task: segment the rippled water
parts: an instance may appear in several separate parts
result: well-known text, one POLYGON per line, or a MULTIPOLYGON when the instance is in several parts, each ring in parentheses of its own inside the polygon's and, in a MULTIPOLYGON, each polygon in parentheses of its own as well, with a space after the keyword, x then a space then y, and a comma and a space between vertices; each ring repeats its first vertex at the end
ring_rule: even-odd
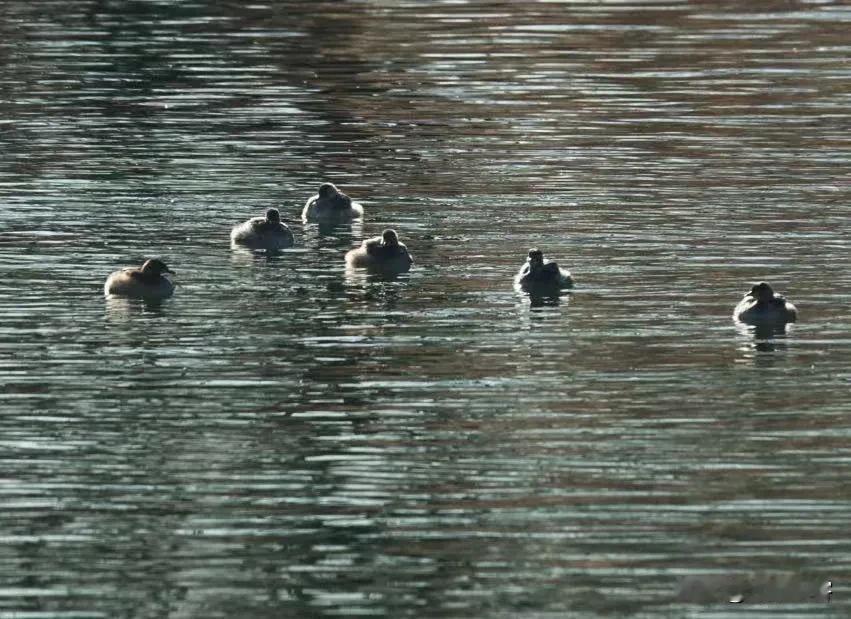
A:
POLYGON ((0 23, 0 375, 3 385, 0 445, 0 617, 561 616, 848 616, 851 573, 851 337, 849 257, 851 10, 831 1, 686 2, 682 1, 469 2, 381 1, 256 3, 4 0, 0 23), (159 306, 104 300, 101 287, 109 271, 160 255, 178 272, 176 296, 159 306), (735 329, 729 313, 741 294, 763 278, 797 303, 802 319, 785 335, 763 337, 735 329), (344 273, 344 251, 389 225, 397 228, 417 262, 408 276, 381 281, 344 273), (534 304, 514 291, 510 279, 534 244, 572 270, 578 287, 558 303, 534 304), (297 248, 269 258, 229 250, 229 227, 274 205, 281 209, 295 231, 297 248), (365 222, 329 230, 299 224, 300 207, 322 180, 332 180, 366 206, 365 222), (816 590, 826 579, 834 584, 829 605, 816 590))

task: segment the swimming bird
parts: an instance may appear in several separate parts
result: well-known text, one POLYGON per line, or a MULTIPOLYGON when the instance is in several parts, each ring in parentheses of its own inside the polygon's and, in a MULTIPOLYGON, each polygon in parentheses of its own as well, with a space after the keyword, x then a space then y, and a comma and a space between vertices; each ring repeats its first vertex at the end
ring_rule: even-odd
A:
POLYGON ((734 319, 743 323, 754 325, 777 324, 784 324, 788 322, 795 322, 797 318, 797 308, 782 296, 775 293, 770 285, 764 281, 753 286, 750 290, 735 307, 733 314, 734 319))
POLYGON ((323 183, 319 188, 318 193, 308 199, 302 213, 303 222, 340 223, 363 217, 363 207, 359 203, 353 202, 349 196, 342 192, 333 183, 323 183))
POLYGON ((529 249, 527 261, 520 269, 515 278, 515 284, 527 292, 544 292, 548 290, 552 291, 573 286, 573 280, 569 271, 559 268, 557 263, 544 259, 542 251, 536 248, 529 249))
POLYGON ((385 229, 380 237, 374 237, 363 241, 360 247, 350 250, 345 257, 347 266, 354 268, 364 268, 375 272, 390 273, 400 273, 409 271, 413 261, 405 245, 399 242, 397 232, 392 229, 385 229))
POLYGON ((276 208, 271 208, 266 211, 265 217, 255 217, 233 227, 231 231, 231 241, 232 245, 244 247, 253 250, 259 250, 276 251, 294 246, 294 236, 290 229, 280 221, 280 213, 276 208))
POLYGON ((128 268, 111 273, 104 284, 104 294, 108 296, 112 295, 117 296, 138 297, 153 300, 169 298, 173 293, 175 284, 163 273, 175 274, 161 259, 147 259, 140 268, 128 268))

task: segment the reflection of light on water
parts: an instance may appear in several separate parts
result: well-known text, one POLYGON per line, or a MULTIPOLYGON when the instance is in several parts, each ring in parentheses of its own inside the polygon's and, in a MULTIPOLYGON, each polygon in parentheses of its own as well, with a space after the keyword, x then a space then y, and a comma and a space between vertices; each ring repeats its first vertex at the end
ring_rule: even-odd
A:
POLYGON ((371 281, 371 274, 364 270, 351 267, 347 265, 345 269, 345 281, 347 285, 354 287, 363 287, 371 281))
POLYGON ((824 579, 824 574, 784 571, 770 572, 757 572, 694 574, 688 574, 681 580, 677 594, 677 600, 684 603, 701 604, 777 604, 828 603, 833 592, 832 581, 824 579))

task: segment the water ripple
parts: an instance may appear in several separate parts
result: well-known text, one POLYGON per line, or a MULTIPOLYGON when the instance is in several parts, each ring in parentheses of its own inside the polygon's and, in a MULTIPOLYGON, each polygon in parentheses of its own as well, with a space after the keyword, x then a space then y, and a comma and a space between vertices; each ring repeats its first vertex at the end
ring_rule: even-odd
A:
POLYGON ((848 255, 847 8, 833 1, 730 7, 670 0, 607 2, 298 2, 259 4, 10 0, 0 21, 0 266, 0 380, 2 384, 0 617, 434 615, 731 616, 729 598, 742 592, 747 616, 845 616, 848 611, 849 383, 848 255), (160 305, 101 297, 106 274, 156 254, 177 270, 175 296, 160 305), (802 320, 783 334, 735 328, 729 314, 741 293, 763 278, 798 304, 802 320), (388 281, 345 272, 343 254, 386 227, 398 228, 416 261, 411 274, 388 281), (229 227, 274 205, 296 235, 296 247, 278 257, 229 250, 229 227), (572 271, 578 286, 557 299, 531 300, 513 290, 512 277, 533 245, 572 271), (299 223, 303 202, 328 178, 366 205, 364 222, 328 229, 299 223), (835 588, 829 607, 818 588, 829 579, 835 588))

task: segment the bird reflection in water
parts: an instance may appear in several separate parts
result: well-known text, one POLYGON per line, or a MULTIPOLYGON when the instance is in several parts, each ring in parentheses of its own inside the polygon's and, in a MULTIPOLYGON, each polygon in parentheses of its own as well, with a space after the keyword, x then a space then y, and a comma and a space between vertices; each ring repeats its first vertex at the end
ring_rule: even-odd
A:
POLYGON ((569 295, 566 291, 560 294, 544 295, 530 293, 528 296, 530 307, 535 308, 555 307, 562 304, 562 298, 564 298, 564 305, 567 305, 569 299, 569 295))
POLYGON ((231 261, 234 265, 243 266, 248 266, 264 262, 270 264, 275 264, 284 257, 291 253, 297 252, 299 250, 286 250, 288 251, 270 249, 264 250, 255 250, 237 245, 233 245, 231 253, 231 261))
POLYGON ((171 302, 169 299, 154 299, 123 297, 110 295, 105 297, 106 307, 106 316, 110 321, 121 322, 130 320, 135 316, 139 314, 144 314, 152 316, 165 316, 164 305, 171 302))
POLYGON ((515 290, 521 298, 528 300, 530 308, 540 309, 543 308, 554 308, 562 305, 566 305, 569 303, 571 291, 567 289, 549 289, 525 290, 519 286, 515 286, 515 290))
POLYGON ((350 245, 353 239, 361 239, 363 234, 363 221, 358 219, 358 220, 339 222, 314 222, 304 223, 302 230, 305 244, 309 246, 313 240, 315 242, 320 239, 340 237, 343 242, 340 246, 346 246, 350 245))
POLYGON ((345 269, 345 284, 348 295, 351 300, 360 300, 380 303, 384 309, 394 309, 401 298, 401 294, 410 277, 407 273, 399 274, 363 271, 359 269, 345 269))
POLYGON ((790 324, 766 324, 750 325, 736 321, 736 327, 739 333, 747 339, 747 344, 742 347, 743 352, 749 353, 755 351, 761 353, 770 353, 782 350, 786 350, 787 346, 786 338, 791 327, 790 324))

